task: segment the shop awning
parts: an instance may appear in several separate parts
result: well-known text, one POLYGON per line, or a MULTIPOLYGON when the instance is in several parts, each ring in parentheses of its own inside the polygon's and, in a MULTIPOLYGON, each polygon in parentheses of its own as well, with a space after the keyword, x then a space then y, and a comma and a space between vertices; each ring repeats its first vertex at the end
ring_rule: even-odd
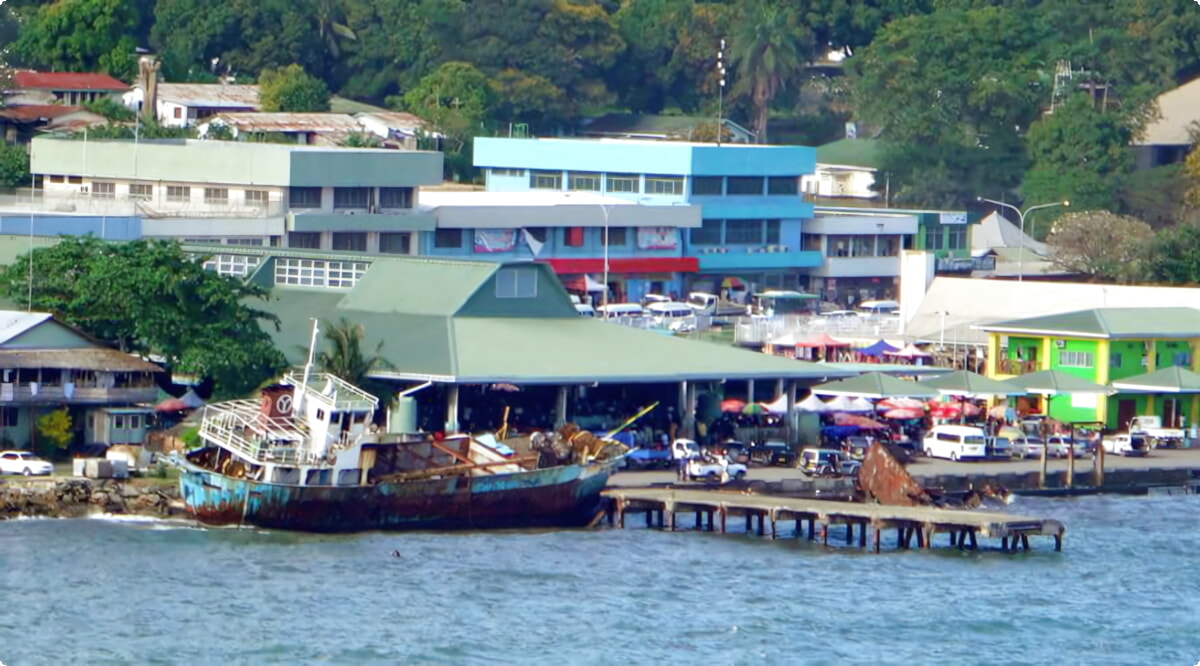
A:
MULTIPOLYGON (((617 273, 643 273, 698 272, 699 262, 696 257, 647 257, 645 258, 610 258, 608 262, 610 274, 617 273)), ((569 259, 549 259, 544 262, 549 264, 557 274, 595 274, 604 272, 604 258, 571 258, 569 259)))

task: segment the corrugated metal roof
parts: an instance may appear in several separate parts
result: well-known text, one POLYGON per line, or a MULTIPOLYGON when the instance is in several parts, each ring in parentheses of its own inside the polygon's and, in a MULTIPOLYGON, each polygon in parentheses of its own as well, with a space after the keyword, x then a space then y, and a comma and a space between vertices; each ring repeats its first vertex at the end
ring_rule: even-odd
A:
POLYGON ((0 116, 16 122, 31 122, 44 121, 81 110, 84 107, 74 106, 29 104, 25 105, 11 105, 0 108, 0 116))
POLYGON ((237 128, 241 131, 262 132, 334 132, 338 131, 353 132, 361 131, 362 127, 354 117, 345 114, 323 113, 282 113, 228 112, 216 114, 207 120, 211 122, 219 120, 225 124, 237 128))
POLYGON ((993 323, 981 327, 986 331, 1119 339, 1125 338, 1140 339, 1176 339, 1200 337, 1200 309, 1183 307, 1141 307, 1137 308, 1108 308, 1084 310, 993 323))
POLYGON ((4 344, 52 318, 52 314, 39 312, 26 312, 7 310, 0 310, 0 344, 4 344))
POLYGON ((373 112, 359 113, 355 114, 356 119, 365 117, 375 119, 387 127, 393 129, 412 129, 425 127, 427 124, 424 120, 410 113, 391 111, 386 112, 373 112))
POLYGON ((98 348, 41 350, 42 349, 0 350, 0 367, 17 369, 24 368, 77 369, 82 370, 120 372, 146 372, 155 373, 162 372, 161 367, 117 350, 96 347, 98 348))
POLYGON ((62 91, 127 91, 130 87, 105 73, 49 72, 39 72, 28 70, 14 72, 13 77, 14 86, 23 89, 62 91))
POLYGON ((451 316, 463 308, 471 297, 499 268, 500 264, 456 260, 414 259, 377 259, 340 304, 339 308, 369 312, 401 312, 413 315, 428 315, 451 316))
POLYGON ((259 89, 258 85, 159 83, 156 91, 159 100, 191 107, 224 108, 259 108, 259 89))

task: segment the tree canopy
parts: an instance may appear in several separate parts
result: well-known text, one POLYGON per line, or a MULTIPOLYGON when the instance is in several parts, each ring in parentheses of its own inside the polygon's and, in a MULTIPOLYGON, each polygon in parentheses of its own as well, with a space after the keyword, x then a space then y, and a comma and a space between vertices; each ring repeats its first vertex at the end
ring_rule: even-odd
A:
POLYGON ((1047 241, 1050 252, 1050 261, 1063 270, 1096 279, 1132 281, 1142 277, 1143 269, 1140 261, 1146 245, 1154 235, 1149 225, 1132 217, 1117 215, 1103 210, 1066 213, 1056 220, 1047 241))
POLYGON ((325 112, 330 110, 330 92, 323 81, 306 73, 300 65, 292 64, 281 68, 264 70, 259 76, 259 96, 261 108, 265 112, 325 112))
POLYGON ((187 255, 177 242, 140 240, 126 243, 110 243, 91 237, 66 237, 53 246, 32 250, 32 293, 29 287, 29 256, 22 256, 0 272, 0 290, 10 299, 24 303, 32 294, 31 309, 53 313, 63 321, 131 353, 161 359, 173 372, 193 374, 213 380, 217 397, 241 396, 287 366, 264 326, 278 326, 278 318, 246 303, 269 298, 268 289, 203 268, 203 259, 187 255))

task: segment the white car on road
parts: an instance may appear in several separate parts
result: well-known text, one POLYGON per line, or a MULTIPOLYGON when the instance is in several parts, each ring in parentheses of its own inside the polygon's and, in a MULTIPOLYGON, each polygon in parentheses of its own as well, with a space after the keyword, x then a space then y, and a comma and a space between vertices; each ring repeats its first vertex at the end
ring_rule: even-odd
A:
POLYGON ((731 462, 724 456, 717 455, 690 459, 687 466, 688 477, 693 480, 705 480, 719 482, 730 479, 737 480, 743 479, 747 473, 747 466, 741 463, 731 462))
POLYGON ((39 475, 52 475, 53 467, 51 463, 38 458, 28 451, 20 451, 11 450, 0 452, 0 474, 21 474, 26 476, 39 475))

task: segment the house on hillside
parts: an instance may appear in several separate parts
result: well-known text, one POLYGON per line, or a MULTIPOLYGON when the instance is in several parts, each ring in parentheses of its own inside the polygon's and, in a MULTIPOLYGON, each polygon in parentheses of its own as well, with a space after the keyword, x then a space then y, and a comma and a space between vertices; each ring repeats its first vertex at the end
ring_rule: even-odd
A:
POLYGON ((110 98, 120 102, 120 95, 129 90, 129 86, 106 74, 100 73, 56 72, 39 72, 28 70, 21 70, 12 74, 13 88, 4 93, 5 105, 16 105, 33 104, 37 105, 58 104, 74 106, 104 98, 110 98))
POLYGON ((79 106, 30 104, 0 107, 0 140, 9 145, 27 143, 40 132, 72 132, 98 125, 105 125, 109 122, 105 117, 79 106))
POLYGON ((345 141, 350 135, 362 132, 364 127, 351 115, 330 113, 281 113, 232 112, 213 115, 197 126, 197 135, 202 139, 206 137, 211 127, 219 125, 229 128, 234 139, 242 138, 246 135, 257 135, 266 134, 281 135, 298 144, 336 146, 345 141))
MULTIPOLYGON (((577 132, 580 137, 692 141, 715 141, 714 125, 716 121, 713 117, 637 114, 610 113, 599 117, 584 119, 577 132)), ((746 144, 754 142, 754 133, 729 119, 722 119, 726 142, 746 144)))
POLYGON ((385 147, 415 150, 419 149, 418 136, 425 135, 434 138, 441 138, 440 134, 434 132, 426 121, 410 113, 393 111, 358 112, 354 116, 364 130, 381 138, 385 147))
POLYGON ((1134 141, 1136 165, 1140 168, 1150 168, 1182 162, 1193 144, 1192 132, 1196 123, 1200 122, 1200 77, 1158 96, 1155 102, 1159 115, 1146 128, 1143 134, 1134 141))
MULTIPOLYGON (((202 84, 190 83, 157 83, 156 94, 156 117, 159 124, 165 127, 189 127, 218 113, 233 112, 251 112, 260 109, 258 85, 241 85, 229 83, 202 84)), ((146 90, 144 84, 138 83, 122 96, 122 101, 127 107, 140 112, 145 101, 146 90)))
POLYGON ((879 192, 872 189, 875 182, 875 174, 881 163, 880 149, 877 141, 872 139, 844 138, 816 148, 816 166, 813 174, 803 176, 801 180, 801 190, 819 203, 832 205, 869 206, 877 202, 885 204, 879 192))
MULTIPOLYGON (((1057 370, 1104 386, 1120 380, 1131 381, 1164 368, 1178 367, 1193 371, 1200 369, 1200 309, 1184 307, 1145 307, 1137 308, 1100 308, 990 323, 980 327, 987 335, 987 376, 1000 379, 1046 370, 1057 370)), ((1136 392, 1114 389, 1110 395, 1077 393, 1040 398, 1029 403, 1029 407, 1066 423, 1103 422, 1109 429, 1122 429, 1137 415, 1159 415, 1166 424, 1178 427, 1200 419, 1200 393, 1143 390, 1136 392)))
MULTIPOLYGON (((159 393, 154 376, 163 370, 154 364, 112 348, 76 329, 58 321, 49 313, 0 311, 0 448, 28 447, 36 441, 36 419, 47 413, 66 406, 71 416, 79 444, 89 444, 84 439, 85 425, 109 419, 108 409, 153 402, 159 393)), ((127 414, 122 414, 121 425, 124 430, 144 429, 143 417, 137 416, 137 428, 131 428, 136 409, 127 414)))

